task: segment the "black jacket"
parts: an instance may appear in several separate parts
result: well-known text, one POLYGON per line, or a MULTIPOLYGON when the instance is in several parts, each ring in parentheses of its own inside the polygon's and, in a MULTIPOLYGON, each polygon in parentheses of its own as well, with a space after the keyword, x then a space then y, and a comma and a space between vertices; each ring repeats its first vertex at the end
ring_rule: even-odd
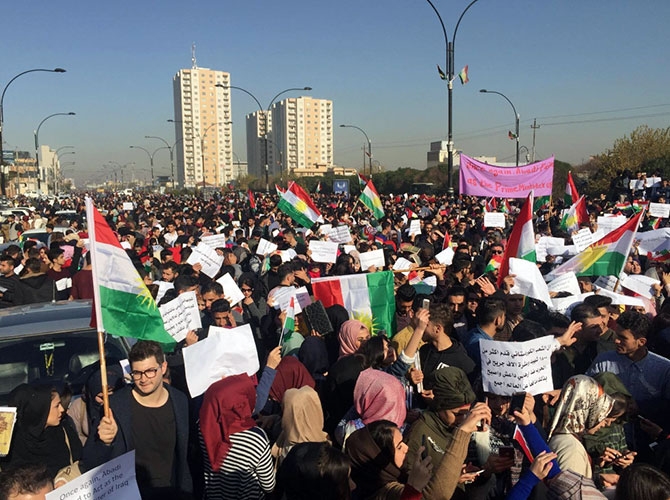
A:
MULTIPOLYGON (((88 469, 101 465, 135 448, 132 439, 131 409, 132 388, 128 386, 112 394, 109 399, 110 406, 118 426, 118 432, 112 444, 108 446, 98 439, 97 430, 92 430, 85 444, 83 454, 83 461, 88 469)), ((189 434, 188 405, 186 396, 181 392, 168 385, 163 386, 168 390, 173 407, 177 432, 173 478, 174 487, 183 493, 192 493, 192 480, 187 460, 187 451, 189 434)))
POLYGON ((55 287, 53 279, 42 273, 20 278, 15 291, 14 298, 14 304, 19 305, 44 302, 49 302, 55 299, 55 287))

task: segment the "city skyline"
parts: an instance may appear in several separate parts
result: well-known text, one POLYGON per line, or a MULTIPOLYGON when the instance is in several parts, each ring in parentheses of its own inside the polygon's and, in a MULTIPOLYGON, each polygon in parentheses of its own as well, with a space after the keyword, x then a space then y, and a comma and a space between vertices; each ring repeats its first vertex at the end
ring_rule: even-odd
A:
MULTIPOLYGON (((77 116, 51 119, 40 131, 40 142, 55 149, 66 144, 76 146, 74 178, 92 178, 108 161, 148 168, 150 162, 128 146, 159 147, 144 136, 161 136, 174 143, 171 77, 181 69, 191 67, 191 44, 196 43, 197 66, 231 74, 230 84, 250 90, 263 104, 283 88, 313 86, 306 96, 333 101, 333 161, 338 166, 360 168, 363 161, 363 136, 337 126, 344 123, 360 126, 370 136, 375 161, 389 169, 405 166, 424 169, 431 142, 446 140, 447 91, 435 65, 445 68, 444 40, 438 20, 426 1, 387 0, 383 5, 348 1, 318 5, 301 0, 289 0, 277 8, 276 4, 202 1, 187 8, 173 0, 143 4, 88 5, 78 1, 62 6, 40 0, 27 4, 19 3, 5 13, 3 34, 8 41, 0 77, 0 87, 25 69, 64 67, 66 74, 29 74, 11 84, 4 101, 3 149, 33 151, 32 134, 38 123, 51 113, 75 111, 77 116)), ((521 145, 531 148, 533 119, 537 118, 536 159, 552 156, 575 165, 604 150, 643 123, 655 128, 669 126, 670 104, 666 89, 669 73, 665 51, 669 40, 664 24, 670 13, 670 4, 657 0, 638 4, 617 0, 606 5, 479 0, 462 19, 455 44, 455 73, 468 64, 470 83, 454 82, 454 146, 470 156, 496 156, 499 161, 514 161, 514 143, 506 135, 515 128, 512 110, 501 97, 479 94, 481 88, 503 92, 515 105, 520 115, 521 145)), ((244 93, 231 92, 233 152, 242 160, 247 160, 245 116, 258 109, 244 93)), ((450 38, 459 15, 470 2, 436 2, 450 38)), ((171 175, 167 151, 156 154, 155 175, 171 175)))

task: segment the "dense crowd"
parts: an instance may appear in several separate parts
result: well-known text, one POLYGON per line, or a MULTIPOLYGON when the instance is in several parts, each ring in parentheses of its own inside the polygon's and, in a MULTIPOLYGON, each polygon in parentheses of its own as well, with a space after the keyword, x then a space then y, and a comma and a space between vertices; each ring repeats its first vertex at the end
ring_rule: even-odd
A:
MULTIPOLYGON (((377 221, 354 196, 313 194, 324 220, 305 230, 277 208, 278 195, 256 193, 253 209, 246 194, 232 191, 209 198, 149 194, 133 198, 110 193, 93 195, 95 202, 160 306, 191 290, 198 298, 202 328, 189 332, 172 353, 150 340, 137 341, 129 352, 130 375, 111 359, 107 364, 111 414, 103 416, 101 371, 92 374, 81 396, 69 397, 67 388, 21 384, 9 396, 18 416, 9 456, 1 460, 0 498, 21 498, 20 493, 41 494, 67 480, 75 464, 83 472, 133 449, 141 498, 275 499, 569 499, 668 500, 670 496, 670 323, 670 266, 632 246, 623 273, 651 276, 658 281, 644 307, 620 305, 611 295, 598 293, 597 276, 579 277, 580 292, 595 292, 560 312, 533 298, 514 292, 515 276, 496 275, 522 200, 506 203, 506 228, 484 228, 485 199, 469 197, 382 195, 385 216, 377 221), (292 335, 281 335, 288 312, 277 304, 278 290, 303 286, 313 296, 312 279, 391 271, 399 257, 411 261, 409 272, 394 272, 392 331, 380 331, 374 318, 354 318, 342 304, 325 308, 327 328, 311 324, 303 313, 296 315, 292 335), (552 392, 511 396, 483 390, 480 341, 520 342, 552 336, 552 392), (211 327, 233 328, 250 324, 261 368, 254 374, 232 375, 212 384, 202 396, 190 397, 182 350, 207 338, 211 327), (206 276, 200 263, 186 263, 200 239, 211 234, 225 234, 225 243, 215 250, 224 260, 215 276, 206 276), (322 226, 348 227, 352 240, 340 246, 335 263, 313 262, 309 242, 330 238, 322 226), (235 280, 245 298, 231 305, 228 292, 217 280, 227 273, 235 280), (361 269, 361 253, 382 249, 385 265, 361 269), (278 245, 268 256, 255 253, 261 240, 278 245), (455 252, 448 266, 435 259, 448 245, 455 252), (419 220, 419 231, 409 232, 413 220, 419 220)), ((92 299, 93 287, 82 196, 38 204, 30 215, 3 223, 6 246, 0 258, 0 307, 55 300, 92 299), (43 227, 49 235, 47 244, 20 238, 24 230, 43 227), (59 220, 56 210, 74 209, 81 216, 59 220)), ((572 237, 561 226, 562 201, 536 209, 533 224, 536 236, 572 237)), ((583 225, 596 232, 598 216, 635 210, 602 196, 587 203, 590 220, 583 225)), ((538 266, 544 276, 557 266, 561 258, 549 254, 538 266)), ((645 215, 640 231, 657 230, 668 223, 645 215)), ((654 202, 665 203, 666 192, 649 193, 654 202)), ((566 297, 570 292, 557 290, 551 297, 566 297)))

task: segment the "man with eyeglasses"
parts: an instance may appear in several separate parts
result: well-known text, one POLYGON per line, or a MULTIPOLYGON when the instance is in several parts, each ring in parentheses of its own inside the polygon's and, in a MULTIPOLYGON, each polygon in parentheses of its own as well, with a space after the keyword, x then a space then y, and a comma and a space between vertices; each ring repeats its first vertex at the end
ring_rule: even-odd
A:
POLYGON ((89 436, 84 448, 84 463, 90 468, 98 466, 131 450, 135 450, 137 481, 143 499, 172 498, 192 492, 192 481, 187 461, 187 448, 189 431, 188 420, 188 403, 185 394, 162 382, 168 366, 159 343, 152 341, 139 341, 132 347, 129 356, 133 385, 123 388, 110 396, 110 415, 101 419, 97 433, 89 436))

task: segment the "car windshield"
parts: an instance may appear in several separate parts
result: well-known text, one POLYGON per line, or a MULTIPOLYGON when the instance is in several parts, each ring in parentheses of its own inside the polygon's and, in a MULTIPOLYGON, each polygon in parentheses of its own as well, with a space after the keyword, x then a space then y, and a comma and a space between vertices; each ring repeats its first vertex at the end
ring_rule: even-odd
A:
MULTIPOLYGON (((64 382, 70 383, 74 394, 79 394, 88 377, 98 366, 99 359, 97 337, 97 331, 48 334, 0 340, 0 405, 7 405, 9 393, 19 384, 34 382, 59 386, 64 382)), ((119 360, 127 358, 127 347, 124 340, 107 335, 105 343, 106 357, 108 363, 118 363, 119 360)))

